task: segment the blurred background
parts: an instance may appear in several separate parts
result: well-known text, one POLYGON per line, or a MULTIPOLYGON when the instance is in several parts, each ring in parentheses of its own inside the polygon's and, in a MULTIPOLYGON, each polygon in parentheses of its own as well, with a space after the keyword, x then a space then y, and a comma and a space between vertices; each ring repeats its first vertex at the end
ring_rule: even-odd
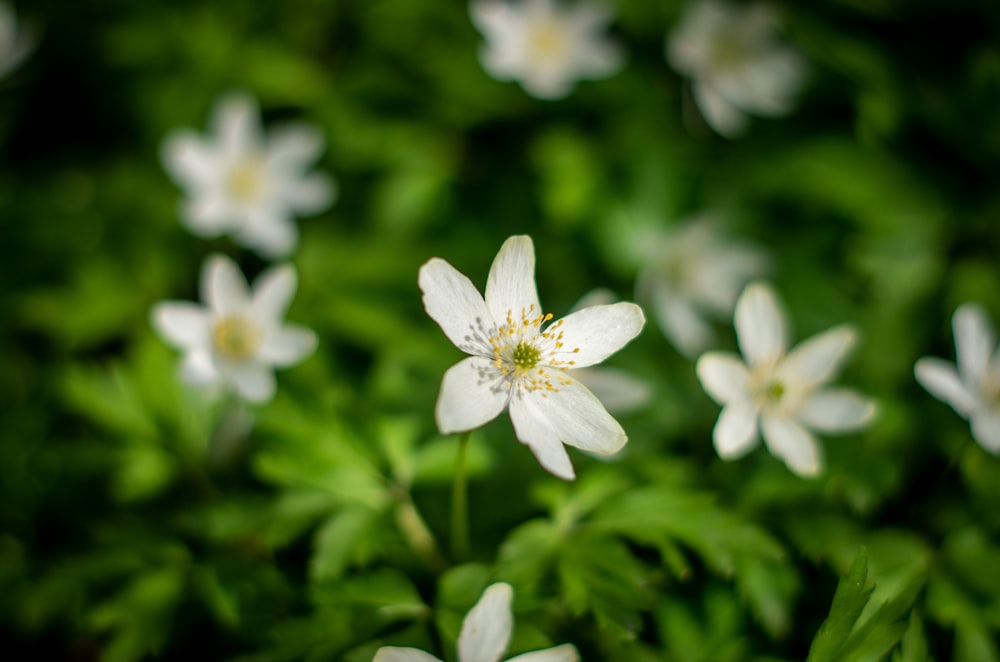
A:
MULTIPOLYGON (((417 646, 451 661, 460 620, 490 580, 507 580, 516 588, 514 653, 569 641, 593 660, 805 659, 843 576, 864 547, 875 595, 832 659, 997 659, 1000 624, 1000 460, 975 442, 965 421, 914 382, 913 364, 921 355, 955 359, 950 317, 959 304, 976 300, 1000 323, 1000 5, 991 1, 891 0, 778 3, 777 40, 802 56, 808 71, 781 117, 752 116, 739 136, 721 137, 702 116, 690 75, 671 66, 665 44, 689 7, 681 1, 618 0, 603 31, 625 54, 619 70, 550 101, 531 97, 518 83, 493 79, 478 59, 484 44, 465 1, 364 0, 216 1, 34 0, 10 4, 28 49, 0 79, 0 409, 0 637, 8 659, 367 660, 383 644, 417 646), (541 304, 558 318, 595 287, 645 306, 648 322, 642 335, 608 362, 648 388, 648 400, 619 417, 631 441, 610 463, 571 452, 579 479, 566 484, 544 473, 503 417, 474 434, 469 456, 472 551, 462 560, 446 554, 455 440, 437 435, 432 414, 441 374, 461 356, 423 311, 415 274, 426 259, 442 256, 480 286, 503 239, 522 232, 533 236, 541 304), (255 408, 202 394, 177 380, 178 353, 154 334, 148 312, 158 300, 198 300, 198 275, 206 255, 225 252, 252 278, 268 263, 227 237, 197 238, 178 219, 184 192, 161 165, 162 141, 179 127, 208 135, 214 103, 232 90, 256 97, 265 129, 289 121, 310 123, 326 137, 314 169, 335 178, 339 194, 329 209, 296 221, 302 238, 291 258, 300 282, 287 318, 318 333, 318 352, 279 374, 275 400, 255 408), (766 255, 761 271, 786 305, 796 341, 849 321, 863 338, 839 380, 877 399, 880 417, 865 433, 824 438, 826 469, 817 480, 801 479, 761 448, 735 463, 718 460, 710 440, 718 409, 699 386, 692 357, 666 335, 640 282, 652 269, 671 270, 643 238, 656 235, 665 246, 691 218, 715 218, 725 240, 766 255), (438 540, 438 550, 422 554, 412 543, 414 517, 438 540)), ((730 315, 710 315, 713 348, 737 350, 730 315)))

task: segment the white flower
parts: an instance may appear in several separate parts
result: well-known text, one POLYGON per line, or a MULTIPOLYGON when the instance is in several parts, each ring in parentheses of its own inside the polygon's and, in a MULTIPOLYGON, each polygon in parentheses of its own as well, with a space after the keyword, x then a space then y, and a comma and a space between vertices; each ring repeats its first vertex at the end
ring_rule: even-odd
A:
POLYGON ((606 39, 603 34, 610 19, 609 11, 599 5, 579 5, 573 8, 561 8, 551 0, 524 0, 514 3, 503 0, 474 0, 470 11, 473 23, 486 38, 486 44, 480 49, 480 62, 490 75, 500 81, 517 80, 529 95, 543 99, 556 99, 568 95, 578 79, 609 77, 621 67, 623 57, 617 45, 606 39))
POLYGON ((972 434, 984 449, 993 454, 1000 455, 1000 350, 995 333, 984 310, 979 305, 968 303, 957 308, 952 319, 957 361, 957 367, 938 358, 927 357, 917 360, 914 370, 916 378, 927 391, 950 406, 961 416, 970 421, 972 434))
MULTIPOLYGON (((458 662, 498 662, 507 648, 513 626, 511 609, 512 587, 505 583, 495 583, 488 587, 464 619, 458 642, 458 662)), ((511 658, 506 662, 577 662, 580 658, 576 649, 571 643, 552 648, 526 653, 511 658)), ((441 662, 437 658, 418 649, 405 647, 382 647, 375 654, 372 662, 441 662)))
POLYGON ((224 255, 213 255, 206 260, 201 277, 201 296, 206 305, 177 301, 160 302, 153 307, 151 318, 154 328, 170 343, 184 350, 180 376, 190 383, 203 385, 225 382, 233 386, 246 401, 259 403, 271 400, 275 389, 273 367, 286 367, 299 362, 316 348, 316 336, 310 329, 295 325, 285 325, 282 321, 296 289, 296 271, 289 265, 273 267, 260 275, 251 291, 237 265, 224 255))
POLYGON ((807 65, 800 54, 779 42, 776 37, 778 18, 770 6, 761 3, 739 6, 716 0, 694 0, 669 38, 667 46, 668 60, 676 70, 692 79, 694 99, 709 125, 724 136, 733 137, 744 129, 746 122, 745 112, 768 116, 777 116, 789 112, 794 95, 802 84, 807 65))
POLYGON ((721 458, 729 460, 742 456, 756 445, 759 427, 769 450, 799 475, 810 476, 818 474, 822 467, 821 450, 811 430, 823 432, 844 432, 857 430, 868 424, 875 415, 874 403, 851 389, 827 387, 856 342, 858 334, 848 325, 839 326, 810 338, 788 352, 786 323, 779 303, 768 285, 757 283, 748 286, 740 297, 735 310, 735 326, 740 348, 746 363, 733 353, 709 352, 699 358, 695 369, 706 392, 723 407, 713 432, 714 445, 721 458))
POLYGON ((542 313, 534 280, 535 256, 530 236, 513 236, 503 244, 490 269, 484 299, 468 278, 441 258, 433 258, 421 267, 418 278, 426 311, 458 348, 471 355, 450 368, 444 376, 436 408, 437 425, 442 433, 462 432, 480 427, 508 408, 517 439, 528 446, 545 469, 566 480, 576 476, 563 444, 604 455, 618 451, 628 441, 624 430, 585 386, 571 376, 573 369, 596 365, 638 335, 645 321, 640 307, 628 302, 582 309, 548 325, 553 315, 542 313))
POLYGON ((187 196, 181 207, 182 219, 193 233, 206 238, 231 233, 237 242, 254 250, 267 259, 284 257, 291 253, 298 241, 298 231, 293 219, 294 215, 315 213, 325 209, 333 200, 336 192, 334 182, 324 174, 305 172, 323 151, 323 137, 315 128, 302 124, 292 124, 273 130, 268 138, 263 135, 256 102, 248 96, 233 94, 221 98, 214 110, 211 125, 213 135, 204 138, 189 129, 176 130, 166 137, 163 149, 163 160, 168 173, 186 190, 187 196))
POLYGON ((12 8, 5 3, 0 2, 0 77, 5 76, 16 68, 31 51, 34 46, 34 40, 29 34, 19 27, 16 14, 12 8))
POLYGON ((739 293, 747 282, 762 275, 768 264, 766 254, 755 246, 728 240, 712 218, 701 217, 665 231, 658 227, 639 236, 641 260, 644 266, 640 272, 636 287, 639 298, 650 302, 655 316, 666 337, 685 356, 692 357, 705 350, 714 342, 715 335, 708 317, 725 319, 731 316, 739 293))

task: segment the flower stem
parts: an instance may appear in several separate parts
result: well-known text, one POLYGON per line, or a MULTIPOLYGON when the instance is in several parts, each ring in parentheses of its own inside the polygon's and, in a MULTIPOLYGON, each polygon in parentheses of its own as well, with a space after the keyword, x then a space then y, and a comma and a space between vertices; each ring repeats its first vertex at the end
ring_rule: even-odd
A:
POLYGON ((399 499, 395 513, 398 526, 412 548, 430 568, 434 573, 441 574, 446 568, 446 562, 439 550, 432 533, 420 514, 408 493, 400 491, 398 495, 399 499))
POLYGON ((452 498, 451 537, 451 549, 453 563, 467 557, 469 546, 466 461, 468 443, 471 435, 471 430, 461 434, 459 438, 453 481, 452 498))

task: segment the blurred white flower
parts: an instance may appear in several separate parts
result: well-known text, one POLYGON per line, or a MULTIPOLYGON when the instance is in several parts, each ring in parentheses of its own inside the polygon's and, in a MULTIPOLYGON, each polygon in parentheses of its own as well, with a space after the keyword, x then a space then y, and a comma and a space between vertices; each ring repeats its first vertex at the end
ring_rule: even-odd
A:
POLYGON ((1000 349, 997 345, 997 337, 985 311, 978 304, 966 303, 957 309, 953 317, 953 327, 957 366, 938 358, 924 357, 916 362, 914 370, 916 378, 932 395, 951 406, 959 415, 970 421, 973 436, 984 449, 993 454, 1000 455, 1000 349))
POLYGON ((627 440, 626 433, 595 396, 571 375, 572 370, 598 364, 639 334, 645 321, 641 309, 630 302, 582 309, 546 326, 553 316, 542 313, 534 280, 535 254, 530 236, 513 236, 503 244, 490 269, 484 298, 467 277, 441 258, 432 258, 420 268, 418 279, 426 311, 458 348, 471 355, 445 372, 436 408, 437 425, 442 433, 464 432, 484 425, 507 408, 518 439, 533 451, 543 468, 565 480, 576 477, 564 444, 603 455, 619 451, 627 440))
POLYGON ((317 213, 328 207, 334 199, 336 190, 333 180, 323 174, 305 172, 322 152, 324 140, 319 130, 304 124, 290 124, 274 129, 266 138, 261 127, 256 102, 247 95, 231 94, 222 98, 215 107, 211 123, 212 136, 203 137, 189 129, 176 130, 168 135, 163 145, 163 162, 168 172, 188 194, 181 207, 181 218, 193 233, 207 238, 231 233, 237 242, 254 250, 264 258, 273 259, 288 256, 297 245, 298 231, 293 219, 296 215, 317 213))
POLYGON ((766 253, 754 245, 730 240, 712 218, 703 216, 667 229, 657 226, 639 234, 636 249, 642 265, 635 289, 640 300, 650 302, 655 316, 665 336, 685 356, 692 357, 708 348, 716 337, 708 318, 725 319, 731 317, 738 295, 747 282, 763 275, 769 263, 766 253))
POLYGON ((746 127, 746 113, 772 116, 786 114, 791 108, 793 98, 803 83, 807 67, 804 57, 777 39, 778 17, 771 6, 761 3, 740 6, 719 0, 694 0, 668 38, 667 55, 669 62, 678 72, 691 78, 694 98, 708 124, 725 137, 735 137, 746 127))
POLYGON ((770 452, 781 459, 797 474, 807 476, 817 475, 822 467, 821 448, 810 430, 825 432, 846 432, 861 429, 874 418, 875 403, 850 389, 826 387, 856 343, 857 333, 848 325, 839 326, 804 341, 789 352, 784 314, 774 292, 762 282, 747 286, 735 307, 735 327, 743 360, 729 352, 709 352, 700 357, 695 368, 705 391, 723 407, 714 429, 713 438, 716 450, 723 459, 736 459, 751 450, 758 440, 758 426, 770 452))
MULTIPOLYGON (((652 396, 652 392, 647 382, 622 369, 604 366, 594 366, 586 368, 578 368, 573 375, 596 396, 610 413, 623 414, 642 408, 648 404, 652 396)), ((596 289, 583 296, 572 308, 571 312, 593 306, 617 303, 617 297, 608 289, 596 289)))
POLYGON ((600 5, 581 4, 571 8, 561 8, 552 0, 522 0, 513 3, 506 0, 473 0, 470 10, 472 21, 487 41, 480 51, 480 62, 490 75, 500 81, 517 80, 528 94, 540 99, 556 99, 568 95, 577 80, 601 78, 614 74, 623 64, 623 56, 617 45, 606 38, 604 33, 611 18, 609 11, 600 5))
POLYGON ((283 318, 296 290, 297 281, 296 272, 291 265, 273 267, 260 275, 251 290, 237 265, 227 257, 214 254, 206 260, 201 276, 201 298, 206 305, 177 301, 160 302, 153 307, 151 317, 152 325, 165 340, 184 351, 180 375, 187 382, 199 385, 229 383, 247 401, 257 403, 269 401, 275 392, 274 367, 287 367, 299 362, 314 351, 317 342, 315 334, 305 327, 283 324, 283 318))
MULTIPOLYGON (((496 583, 489 586, 464 619, 458 642, 458 662, 499 662, 508 646, 513 626, 511 607, 513 591, 511 585, 504 583, 496 583)), ((571 643, 531 652, 509 658, 508 662, 579 662, 579 653, 571 643)), ((441 662, 437 658, 418 649, 405 647, 381 647, 374 656, 373 662, 441 662)))
POLYGON ((34 47, 34 40, 29 33, 19 26, 15 11, 7 4, 0 1, 0 77, 5 76, 12 71, 17 68, 34 47))

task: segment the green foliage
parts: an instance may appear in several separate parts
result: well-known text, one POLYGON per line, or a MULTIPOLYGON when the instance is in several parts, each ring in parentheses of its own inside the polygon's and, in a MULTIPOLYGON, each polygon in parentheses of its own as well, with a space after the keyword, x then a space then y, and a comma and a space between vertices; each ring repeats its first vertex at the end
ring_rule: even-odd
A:
MULTIPOLYGON (((714 134, 698 110, 694 86, 665 59, 665 43, 688 3, 620 0, 610 32, 627 55, 620 73, 580 84, 566 98, 545 102, 488 75, 477 58, 483 39, 470 19, 468 2, 328 0, 176 2, 39 0, 12 4, 36 40, 30 56, 0 79, 0 305, 0 467, 0 633, 9 659, 369 661, 383 645, 416 647, 453 661, 464 617, 494 581, 513 585, 515 623, 507 656, 573 642, 585 660, 734 662, 744 660, 1000 662, 1000 459, 974 440, 968 422, 914 383, 913 362, 922 355, 954 359, 953 311, 975 300, 1000 324, 1000 195, 995 178, 1000 169, 1000 15, 989 3, 820 1, 781 4, 781 38, 808 58, 809 75, 786 115, 752 118, 745 134, 731 140, 714 134), (622 453, 602 459, 569 449, 578 478, 567 483, 545 474, 503 414, 472 433, 466 451, 470 546, 448 554, 458 438, 437 432, 433 408, 444 371, 462 357, 422 309, 416 270, 433 255, 445 258, 481 288, 501 241, 520 232, 534 237, 540 302, 557 317, 595 287, 644 306, 644 333, 607 362, 646 384, 651 400, 618 418, 630 438, 622 453), (155 335, 149 315, 155 302, 198 300, 200 266, 211 252, 230 255, 251 279, 269 265, 229 237, 197 238, 177 220, 184 193, 163 169, 163 138, 180 127, 205 132, 216 98, 235 89, 258 99, 265 128, 300 121, 316 126, 326 141, 315 168, 335 178, 339 197, 329 209, 295 221, 302 238, 291 257, 299 286, 286 318, 315 330, 320 344, 308 361, 278 372, 275 399, 252 407, 226 391, 194 388, 179 379, 179 352, 155 335), (796 339, 847 322, 860 330, 860 344, 838 379, 878 400, 879 419, 865 432, 822 439, 826 468, 815 480, 795 476, 763 446, 734 461, 720 461, 711 441, 719 409, 701 389, 693 364, 664 338, 654 303, 635 290, 653 236, 710 213, 731 240, 756 244, 770 254, 768 277, 787 304, 796 339)), ((716 350, 738 350, 729 313, 710 319, 716 350)))

